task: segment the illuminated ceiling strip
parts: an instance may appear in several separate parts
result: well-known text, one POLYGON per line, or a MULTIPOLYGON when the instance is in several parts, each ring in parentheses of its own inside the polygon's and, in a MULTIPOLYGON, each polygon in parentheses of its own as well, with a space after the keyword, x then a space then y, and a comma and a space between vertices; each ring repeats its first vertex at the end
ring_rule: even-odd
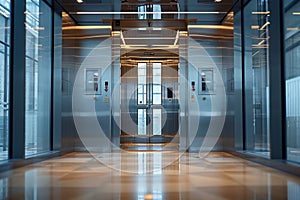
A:
POLYGON ((129 37, 128 38, 124 38, 124 39, 129 40, 154 40, 152 39, 157 40, 164 40, 162 39, 168 40, 172 40, 175 38, 173 37, 141 37, 137 38, 139 37, 135 38, 129 37))
POLYGON ((252 47, 260 48, 263 47, 268 47, 270 45, 266 44, 261 45, 253 44, 252 47))
POLYGON ((208 38, 223 39, 232 39, 233 37, 232 36, 228 36, 216 35, 209 35, 195 34, 191 34, 188 36, 193 37, 199 37, 208 38))
POLYGON ((300 152, 300 151, 293 150, 289 151, 292 153, 296 153, 299 154, 300 152))
POLYGON ((121 45, 123 48, 123 46, 130 47, 148 47, 148 45, 121 45))
POLYGON ((258 30, 264 30, 262 29, 266 28, 266 26, 270 25, 270 22, 268 21, 258 30))
POLYGON ((270 14, 270 11, 265 11, 267 12, 252 12, 253 15, 266 15, 270 14))
POLYGON ((100 35, 86 36, 69 36, 63 35, 63 39, 85 39, 100 38, 108 38, 111 36, 109 35, 100 35))
POLYGON ((124 46, 126 46, 126 43, 124 38, 123 35, 122 30, 120 33, 121 39, 123 43, 124 46))
POLYGON ((180 33, 178 29, 177 32, 175 40, 173 45, 174 47, 177 43, 179 39, 179 33, 180 33))
MULTIPOLYGON (((70 12, 70 14, 83 15, 125 15, 140 14, 140 12, 70 12)), ((187 12, 181 11, 183 12, 170 11, 172 12, 143 12, 143 14, 227 14, 227 12, 187 12)))
POLYGON ((252 56, 253 57, 260 53, 260 51, 256 51, 252 56))
POLYGON ((111 26, 107 25, 108 26, 70 26, 62 27, 62 30, 85 30, 100 29, 111 29, 111 26))
POLYGON ((5 18, 9 18, 9 17, 8 13, 4 12, 0 10, 0 14, 4 16, 5 18))
POLYGON ((257 44, 259 46, 263 44, 263 42, 264 44, 266 40, 264 38, 262 41, 257 44))
POLYGON ((296 15, 300 15, 300 12, 294 12, 291 14, 296 15))
MULTIPOLYGON (((29 16, 35 20, 35 21, 39 21, 40 20, 31 13, 26 11, 25 10, 24 14, 29 16)), ((41 13, 36 13, 39 14, 41 13)))
POLYGON ((173 48, 177 48, 180 46, 176 45, 152 45, 150 46, 157 47, 164 47, 173 48))
POLYGON ((256 29, 254 30, 258 29, 257 30, 259 29, 259 25, 253 25, 252 24, 251 29, 256 29))
POLYGON ((5 18, 9 18, 9 12, 4 8, 0 5, 0 14, 4 16, 5 18))
POLYGON ((120 31, 113 31, 111 32, 112 36, 120 36, 120 31))
POLYGON ((44 30, 44 27, 33 27, 27 23, 25 21, 24 25, 25 24, 26 29, 31 30, 34 35, 35 33, 36 38, 38 35, 38 31, 40 30, 44 30))
POLYGON ((198 29, 196 28, 201 29, 219 29, 230 30, 234 30, 234 27, 232 26, 216 25, 188 25, 188 29, 198 29))
POLYGON ((66 12, 62 12, 62 17, 68 17, 69 16, 66 12))
POLYGON ((152 47, 156 48, 155 47, 163 48, 172 49, 180 47, 177 45, 173 46, 175 45, 121 45, 121 48, 137 48, 142 49, 142 47, 147 48, 152 47))
POLYGON ((288 31, 296 31, 300 30, 300 28, 296 27, 292 28, 287 28, 288 31))

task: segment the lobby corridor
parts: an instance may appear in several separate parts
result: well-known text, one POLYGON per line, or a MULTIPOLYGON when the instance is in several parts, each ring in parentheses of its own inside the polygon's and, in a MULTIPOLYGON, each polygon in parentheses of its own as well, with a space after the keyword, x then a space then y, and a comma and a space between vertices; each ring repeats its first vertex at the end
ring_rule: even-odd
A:
MULTIPOLYGON (((0 199, 53 199, 57 200, 61 199, 65 200, 70 199, 114 199, 118 200, 137 199, 212 199, 298 199, 300 191, 300 178, 248 161, 238 158, 226 153, 211 153, 205 158, 199 158, 198 154, 191 153, 182 155, 178 160, 160 169, 164 160, 162 152, 136 152, 136 157, 135 161, 121 158, 121 166, 125 166, 126 170, 118 170, 112 169, 101 163, 95 158, 87 153, 72 153, 65 156, 47 160, 24 167, 1 173, 0 186, 0 199)), ((114 157, 113 153, 109 156, 114 157)), ((110 160, 113 164, 114 159, 110 160)))

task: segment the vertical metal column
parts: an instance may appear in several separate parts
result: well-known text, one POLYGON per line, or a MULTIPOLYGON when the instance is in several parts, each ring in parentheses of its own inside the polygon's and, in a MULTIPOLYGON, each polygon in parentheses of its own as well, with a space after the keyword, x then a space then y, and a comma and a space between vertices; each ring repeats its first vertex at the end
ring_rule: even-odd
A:
POLYGON ((121 146, 120 145, 120 138, 121 132, 120 128, 121 120, 121 71, 121 60, 120 62, 121 52, 120 45, 121 41, 120 36, 117 36, 113 35, 111 39, 112 43, 111 45, 112 53, 112 64, 111 71, 112 69, 111 78, 111 86, 110 90, 112 90, 111 101, 111 139, 112 143, 116 146, 112 146, 112 148, 121 146))
POLYGON ((243 14, 242 3, 240 0, 237 5, 237 10, 234 16, 235 23, 234 34, 234 71, 234 83, 235 99, 234 106, 235 110, 234 123, 234 129, 235 127, 234 134, 235 146, 236 150, 245 150, 245 137, 244 124, 245 126, 244 113, 243 99, 244 93, 244 78, 243 45, 244 41, 243 40, 243 14))
POLYGON ((189 111, 188 102, 189 98, 188 91, 189 90, 187 81, 189 77, 188 76, 188 50, 187 48, 189 41, 188 35, 187 35, 181 34, 183 35, 180 35, 178 43, 180 47, 179 50, 179 61, 178 65, 179 87, 179 121, 180 125, 179 130, 179 149, 180 151, 184 151, 188 150, 190 142, 189 141, 188 118, 188 109, 189 111))
MULTIPOLYGON (((243 37, 242 46, 243 70, 242 68, 243 91, 243 120, 244 142, 244 150, 253 151, 255 146, 254 127, 254 121, 255 117, 253 111, 254 102, 253 97, 254 90, 253 85, 253 69, 252 50, 251 30, 249 26, 245 28, 244 20, 253 18, 251 12, 242 11, 242 33, 243 37)), ((251 3, 246 5, 244 3, 244 10, 247 6, 249 7, 251 3)))
POLYGON ((269 0, 270 14, 270 137, 271 155, 271 159, 284 159, 286 154, 285 151, 286 141, 285 137, 284 122, 285 111, 284 110, 284 100, 285 96, 284 89, 284 65, 283 32, 283 13, 282 0, 269 0))
POLYGON ((24 158, 25 132, 25 43, 26 39, 25 28, 25 20, 26 0, 21 0, 19 1, 11 1, 11 37, 10 60, 10 70, 11 68, 10 77, 10 121, 9 127, 10 132, 9 145, 9 159, 19 159, 24 158))
POLYGON ((53 35, 52 36, 53 47, 52 48, 53 53, 52 56, 52 109, 52 129, 50 133, 50 140, 52 144, 50 145, 51 150, 60 150, 62 145, 62 123, 61 125, 62 120, 61 116, 62 108, 62 92, 61 88, 62 82, 62 14, 61 16, 62 11, 60 6, 54 0, 53 5, 53 16, 52 25, 53 23, 52 31, 53 35))

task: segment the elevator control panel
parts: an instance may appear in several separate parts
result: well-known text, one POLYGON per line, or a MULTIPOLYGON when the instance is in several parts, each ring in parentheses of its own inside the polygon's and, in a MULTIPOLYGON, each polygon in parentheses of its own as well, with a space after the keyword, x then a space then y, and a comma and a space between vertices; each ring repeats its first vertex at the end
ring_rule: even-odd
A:
POLYGON ((108 90, 108 86, 109 88, 108 83, 108 81, 105 81, 104 88, 104 89, 107 93, 108 90))
POLYGON ((198 74, 199 80, 199 90, 198 94, 201 95, 214 94, 215 90, 214 75, 214 70, 210 68, 206 69, 203 69, 199 68, 199 76, 198 74))

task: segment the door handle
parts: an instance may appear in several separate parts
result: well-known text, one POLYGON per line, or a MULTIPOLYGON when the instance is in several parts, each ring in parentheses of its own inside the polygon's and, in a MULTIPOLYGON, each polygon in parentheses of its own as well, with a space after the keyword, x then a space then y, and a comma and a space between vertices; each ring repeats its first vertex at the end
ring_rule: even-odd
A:
POLYGON ((153 104, 148 103, 150 104, 147 104, 147 109, 151 109, 152 105, 153 104))

